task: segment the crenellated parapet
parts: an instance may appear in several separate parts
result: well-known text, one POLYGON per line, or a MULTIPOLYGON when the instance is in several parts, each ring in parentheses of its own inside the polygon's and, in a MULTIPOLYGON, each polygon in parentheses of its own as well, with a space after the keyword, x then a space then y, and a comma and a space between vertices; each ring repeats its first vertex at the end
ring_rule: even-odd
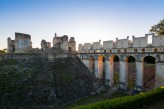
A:
POLYGON ((111 40, 107 41, 103 41, 103 45, 101 45, 101 41, 97 42, 89 43, 84 43, 84 45, 80 44, 79 43, 78 52, 81 53, 124 53, 129 52, 133 53, 134 52, 138 53, 151 52, 164 52, 164 35, 158 36, 154 36, 154 34, 145 34, 145 36, 143 37, 138 37, 132 36, 132 40, 129 40, 129 36, 125 39, 120 39, 116 38, 116 41, 111 40), (153 40, 152 41, 151 43, 147 43, 150 41, 149 40, 153 40), (149 38, 152 36, 152 39, 149 38))

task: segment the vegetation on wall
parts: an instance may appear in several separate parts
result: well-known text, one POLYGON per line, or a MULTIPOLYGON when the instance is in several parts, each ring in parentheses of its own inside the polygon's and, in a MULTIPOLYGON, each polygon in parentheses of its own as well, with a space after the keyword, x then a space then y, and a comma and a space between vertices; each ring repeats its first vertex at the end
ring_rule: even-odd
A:
POLYGON ((43 106, 54 105, 54 107, 75 101, 75 100, 91 95, 91 92, 95 90, 96 88, 94 84, 97 80, 82 63, 80 63, 78 59, 72 58, 58 58, 53 61, 55 62, 50 62, 45 58, 37 56, 36 58, 35 56, 30 58, 28 57, 15 59, 11 57, 3 59, 0 62, 0 108, 11 108, 11 106, 15 108, 20 108, 20 106, 23 106, 29 108, 39 106, 43 106))
POLYGON ((31 87, 34 83, 34 81, 36 77, 41 70, 40 68, 43 67, 41 63, 38 63, 41 61, 37 59, 34 60, 34 59, 29 60, 25 59, 15 60, 17 59, 6 59, 1 61, 0 62, 0 81, 1 79, 0 92, 1 96, 0 100, 4 102, 1 102, 0 105, 6 104, 7 103, 8 105, 15 104, 15 102, 22 102, 26 100, 28 100, 28 96, 23 94, 25 94, 28 93, 31 89, 31 87))

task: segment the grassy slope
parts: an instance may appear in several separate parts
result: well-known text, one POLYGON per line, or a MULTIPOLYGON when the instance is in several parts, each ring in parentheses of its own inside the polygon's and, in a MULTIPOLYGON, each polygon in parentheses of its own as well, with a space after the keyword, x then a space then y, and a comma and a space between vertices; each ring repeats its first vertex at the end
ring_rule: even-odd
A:
POLYGON ((116 92, 109 96, 108 93, 109 93, 107 90, 106 92, 102 92, 102 94, 96 94, 85 98, 81 99, 74 103, 62 106, 56 109, 65 109, 72 108, 79 105, 84 105, 92 103, 99 101, 106 100, 107 99, 111 99, 119 97, 127 96, 127 94, 122 92, 116 92))

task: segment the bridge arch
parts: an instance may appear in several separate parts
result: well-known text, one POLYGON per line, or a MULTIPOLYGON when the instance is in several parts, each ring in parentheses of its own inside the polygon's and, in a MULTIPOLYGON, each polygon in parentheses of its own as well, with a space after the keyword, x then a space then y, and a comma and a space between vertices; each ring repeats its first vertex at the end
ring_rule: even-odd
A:
POLYGON ((120 65, 119 66, 120 58, 118 55, 112 55, 111 57, 110 55, 110 60, 113 70, 112 74, 113 72, 112 77, 113 75, 112 79, 113 77, 113 84, 115 85, 119 84, 120 80, 119 73, 120 73, 119 69, 120 65))
POLYGON ((145 56, 143 60, 145 62, 143 63, 155 64, 156 60, 155 57, 151 56, 145 56))
POLYGON ((105 77, 105 56, 103 55, 98 55, 98 77, 101 81, 104 85, 105 77))
MULTIPOLYGON (((114 78, 114 74, 116 71, 119 77, 117 77, 117 82, 119 82, 120 89, 125 89, 126 91, 128 85, 126 79, 127 81, 127 70, 126 68, 129 70, 130 67, 127 67, 127 64, 131 64, 133 62, 137 65, 136 66, 135 65, 136 69, 135 87, 137 90, 141 90, 144 88, 152 88, 147 84, 151 83, 147 77, 151 76, 150 75, 149 72, 147 71, 148 67, 146 66, 153 66, 154 64, 154 77, 154 81, 152 86, 155 87, 159 86, 164 83, 162 80, 164 78, 163 73, 164 64, 163 66, 164 60, 164 55, 160 53, 131 53, 133 54, 129 53, 124 54, 118 53, 81 53, 79 55, 84 64, 88 67, 89 66, 88 62, 89 63, 89 56, 92 55, 90 58, 93 58, 91 59, 90 60, 93 60, 95 61, 91 63, 94 64, 94 71, 95 69, 94 73, 97 78, 99 78, 98 76, 100 69, 104 68, 104 64, 105 62, 105 80, 107 85, 112 87, 115 79, 115 82, 116 80, 115 76, 114 78), (101 65, 103 65, 103 67, 99 68, 98 69, 98 64, 99 58, 103 60, 101 65), (135 59, 135 63, 134 61, 134 57, 135 59), (116 70, 119 69, 121 70, 116 70), (155 80, 156 78, 156 82, 155 80)), ((153 68, 153 67, 152 67, 151 67, 148 69, 153 68)), ((92 65, 90 65, 90 69, 91 67, 92 65)), ((100 77, 103 78, 103 76, 100 77)), ((103 74, 102 72, 101 75, 103 74)), ((99 65, 100 67, 100 64, 99 65)))
POLYGON ((111 57, 113 60, 113 62, 119 62, 120 58, 118 55, 112 55, 111 57))
POLYGON ((155 82, 156 68, 156 58, 153 56, 145 56, 143 59, 144 66, 143 69, 143 86, 144 88, 150 90, 148 89, 153 89, 155 86, 155 82))
POLYGON ((133 62, 133 64, 136 60, 137 59, 133 56, 126 56, 126 62, 131 63, 133 62))
POLYGON ((126 61, 125 59, 126 65, 126 72, 127 76, 126 74, 127 79, 126 82, 127 80, 127 85, 128 89, 133 90, 135 86, 136 82, 135 84, 136 80, 136 58, 133 56, 126 56, 126 61))
POLYGON ((89 58, 89 64, 88 69, 89 67, 90 72, 94 73, 95 69, 95 57, 92 55, 90 55, 89 58))

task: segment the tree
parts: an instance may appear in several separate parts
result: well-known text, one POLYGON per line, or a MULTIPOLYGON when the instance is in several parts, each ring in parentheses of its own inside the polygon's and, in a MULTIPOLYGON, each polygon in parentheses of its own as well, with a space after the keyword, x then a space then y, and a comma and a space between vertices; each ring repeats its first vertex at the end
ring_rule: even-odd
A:
POLYGON ((0 50, 0 53, 6 53, 7 51, 7 49, 2 49, 4 50, 0 50))
POLYGON ((152 33, 155 33, 157 35, 164 35, 164 19, 160 20, 161 21, 157 24, 152 26, 150 30, 148 30, 152 33))

